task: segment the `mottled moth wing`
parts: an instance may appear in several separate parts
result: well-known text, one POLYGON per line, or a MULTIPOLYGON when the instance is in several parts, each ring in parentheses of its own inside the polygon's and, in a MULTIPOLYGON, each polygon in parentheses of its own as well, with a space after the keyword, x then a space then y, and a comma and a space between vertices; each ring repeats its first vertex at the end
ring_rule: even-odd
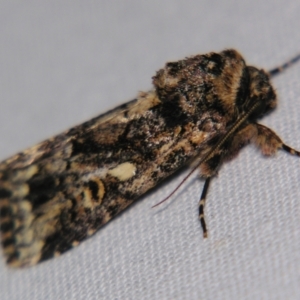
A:
POLYGON ((248 127, 248 120, 254 119, 275 106, 276 96, 268 81, 268 74, 251 67, 247 67, 241 55, 233 50, 226 50, 220 53, 193 56, 180 61, 168 63, 153 78, 154 89, 146 93, 140 93, 136 99, 113 110, 41 143, 0 163, 0 220, 3 249, 8 263, 12 266, 28 266, 64 252, 84 240, 149 189, 192 160, 203 161, 200 170, 205 177, 212 177, 225 158, 229 158, 241 148, 248 140, 247 134, 258 130, 255 124, 248 127), (241 132, 233 136, 241 128, 241 132))

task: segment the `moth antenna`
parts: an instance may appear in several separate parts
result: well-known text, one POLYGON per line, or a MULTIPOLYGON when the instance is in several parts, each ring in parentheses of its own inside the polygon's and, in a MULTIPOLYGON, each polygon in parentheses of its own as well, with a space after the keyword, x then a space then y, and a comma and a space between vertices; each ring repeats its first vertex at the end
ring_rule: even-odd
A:
POLYGON ((200 161, 184 178, 174 190, 165 198, 161 201, 157 203, 153 206, 151 207, 153 208, 161 204, 166 201, 176 193, 176 192, 183 184, 194 172, 200 165, 204 161, 200 161))
POLYGON ((270 70, 269 73, 270 77, 276 76, 276 75, 280 73, 294 64, 299 60, 300 60, 300 54, 298 54, 298 55, 283 64, 282 65, 270 70))

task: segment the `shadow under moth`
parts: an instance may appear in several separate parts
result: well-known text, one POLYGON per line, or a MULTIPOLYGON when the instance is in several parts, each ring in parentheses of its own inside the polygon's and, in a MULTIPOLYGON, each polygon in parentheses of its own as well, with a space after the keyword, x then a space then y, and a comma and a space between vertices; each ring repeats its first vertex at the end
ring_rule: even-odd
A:
POLYGON ((279 67, 268 72, 251 66, 247 66, 242 56, 235 50, 226 50, 219 53, 192 56, 179 61, 166 63, 153 78, 153 89, 148 92, 142 92, 133 100, 11 157, 0 163, 0 222, 3 251, 9 265, 15 267, 30 266, 47 259, 61 254, 95 233, 102 226, 133 202, 140 196, 186 164, 193 164, 192 172, 198 169, 205 182, 199 205, 199 216, 205 238, 207 233, 204 217, 204 204, 210 180, 217 172, 223 163, 237 155, 241 148, 249 143, 255 144, 264 155, 273 155, 278 149, 282 149, 294 155, 300 155, 297 151, 284 144, 275 132, 256 121, 274 109, 277 103, 276 95, 269 79, 300 59, 300 55, 279 67))

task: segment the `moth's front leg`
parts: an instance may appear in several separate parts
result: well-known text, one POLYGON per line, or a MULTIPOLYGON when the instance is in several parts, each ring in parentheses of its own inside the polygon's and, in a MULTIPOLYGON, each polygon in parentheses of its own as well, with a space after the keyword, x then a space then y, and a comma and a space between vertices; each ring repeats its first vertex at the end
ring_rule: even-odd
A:
POLYGON ((250 142, 256 145, 264 156, 271 156, 275 154, 277 150, 281 149, 293 155, 300 156, 300 152, 283 143, 281 139, 274 131, 267 127, 261 124, 255 123, 251 123, 239 131, 234 137, 231 145, 229 149, 227 149, 226 160, 227 160, 235 156, 244 145, 250 142))
POLYGON ((203 231, 203 236, 207 238, 207 229, 204 216, 204 208, 210 180, 217 172, 222 163, 235 157, 242 148, 249 143, 253 143, 259 148, 263 155, 271 156, 275 154, 279 148, 293 155, 300 156, 300 152, 283 143, 276 133, 269 128, 263 125, 255 123, 250 123, 238 131, 234 136, 231 141, 224 143, 222 147, 216 151, 214 156, 200 165, 200 172, 202 176, 206 178, 206 179, 199 203, 199 218, 203 231))
POLYGON ((257 129, 257 135, 253 136, 252 140, 259 149, 261 150, 262 154, 266 155, 268 156, 273 155, 278 151, 276 150, 281 149, 293 155, 295 155, 300 156, 300 152, 283 143, 283 142, 276 133, 269 128, 263 125, 259 124, 255 124, 257 129))
MULTIPOLYGON (((215 150, 213 156, 200 165, 200 172, 201 176, 206 178, 199 203, 199 219, 202 227, 204 239, 207 237, 207 228, 204 215, 204 209, 208 190, 211 178, 216 174, 224 161, 228 161, 235 157, 244 146, 251 142, 257 145, 261 150, 263 154, 268 155, 275 153, 278 148, 284 148, 280 138, 270 129, 262 125, 254 123, 250 123, 241 129, 230 139, 223 144, 220 148, 215 150)), ((290 148, 288 146, 284 146, 290 148)))
POLYGON ((258 124, 249 124, 241 129, 230 139, 226 142, 218 149, 214 153, 213 157, 206 161, 200 165, 200 175, 206 178, 199 203, 199 219, 202 227, 203 233, 203 237, 206 238, 207 236, 207 228, 204 215, 204 208, 210 180, 214 175, 216 175, 218 170, 221 166, 224 161, 227 161, 235 157, 241 149, 243 147, 249 143, 254 137, 257 137, 257 133, 258 131, 256 125, 258 124))

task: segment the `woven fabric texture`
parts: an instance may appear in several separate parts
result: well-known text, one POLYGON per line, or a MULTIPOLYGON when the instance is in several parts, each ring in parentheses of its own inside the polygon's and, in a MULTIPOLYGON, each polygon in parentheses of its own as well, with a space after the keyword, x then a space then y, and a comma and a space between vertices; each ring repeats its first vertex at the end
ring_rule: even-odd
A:
MULTIPOLYGON (((222 167, 217 177, 212 181, 206 207, 206 217, 210 237, 204 241, 198 219, 198 201, 204 182, 194 175, 172 199, 155 209, 150 208, 165 197, 179 184, 187 171, 180 172, 141 199, 88 240, 75 249, 57 258, 25 270, 10 270, 5 264, 0 251, 0 300, 83 299, 252 299, 300 299, 300 159, 280 151, 274 158, 266 158, 250 145, 234 160, 222 167)), ((296 0, 258 1, 191 1, 135 1, 41 1, 1 0, 0 5, 0 102, 0 160, 105 111, 134 98, 137 91, 151 89, 151 78, 166 61, 177 60, 189 55, 234 48, 242 53, 248 64, 267 69, 274 67, 300 52, 300 2, 296 0)), ((300 149, 300 63, 272 80, 279 97, 278 109, 261 121, 279 134, 287 144, 300 149)))

